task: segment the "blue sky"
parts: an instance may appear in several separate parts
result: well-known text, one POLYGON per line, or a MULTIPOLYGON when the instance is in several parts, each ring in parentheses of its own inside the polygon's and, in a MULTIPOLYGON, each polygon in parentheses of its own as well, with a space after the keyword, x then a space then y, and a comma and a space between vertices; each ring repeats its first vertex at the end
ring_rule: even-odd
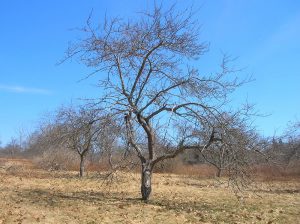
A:
MULTIPOLYGON (((34 0, 0 0, 0 7, 0 100, 1 104, 0 117, 0 141, 5 144, 22 129, 26 132, 33 131, 44 112, 55 110, 58 106, 87 97, 94 97, 100 94, 95 86, 95 78, 77 82, 91 71, 73 60, 59 66, 55 65, 63 56, 69 41, 75 40, 80 34, 72 29, 83 25, 92 9, 94 13, 94 20, 101 21, 105 13, 110 16, 134 17, 136 12, 150 7, 154 1, 144 0, 125 0, 121 1, 113 0, 84 0, 51 0, 46 1, 34 0)), ((215 71, 221 59, 221 52, 225 52, 239 59, 234 64, 243 69, 242 73, 254 75, 255 81, 239 89, 233 96, 233 102, 239 103, 244 102, 246 98, 249 102, 254 103, 259 111, 270 116, 256 119, 255 124, 263 136, 270 136, 275 133, 280 134, 288 122, 300 118, 300 0, 248 0, 221 0, 217 1, 177 0, 178 8, 184 8, 192 4, 196 8, 200 8, 196 15, 202 26, 202 40, 210 42, 210 51, 199 60, 199 68, 205 71, 215 71)), ((173 1, 165 1, 166 6, 173 1)))

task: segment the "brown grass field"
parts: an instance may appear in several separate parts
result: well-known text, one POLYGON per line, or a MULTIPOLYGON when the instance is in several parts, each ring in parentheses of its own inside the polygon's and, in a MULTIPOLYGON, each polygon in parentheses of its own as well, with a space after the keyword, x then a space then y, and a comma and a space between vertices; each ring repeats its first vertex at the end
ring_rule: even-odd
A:
POLYGON ((139 174, 131 173, 120 173, 112 184, 107 185, 103 180, 103 175, 96 172, 89 173, 87 177, 79 179, 76 172, 50 172, 34 169, 29 161, 23 160, 0 160, 0 223, 90 223, 192 223, 300 223, 300 184, 299 179, 280 181, 259 182, 254 190, 249 190, 244 193, 242 198, 238 199, 226 185, 211 179, 204 179, 197 176, 190 176, 170 174, 154 174, 152 195, 149 202, 145 203, 140 200, 139 181, 139 174))

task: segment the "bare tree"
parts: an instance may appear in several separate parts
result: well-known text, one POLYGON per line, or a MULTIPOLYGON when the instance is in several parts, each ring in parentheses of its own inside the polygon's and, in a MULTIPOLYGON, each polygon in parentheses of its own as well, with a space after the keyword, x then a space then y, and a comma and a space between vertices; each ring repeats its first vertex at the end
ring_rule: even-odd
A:
POLYGON ((257 133, 254 128, 250 128, 249 124, 247 123, 247 119, 249 119, 249 106, 245 109, 233 114, 226 113, 222 114, 222 119, 217 120, 216 123, 212 124, 214 129, 217 130, 219 137, 221 141, 214 142, 209 149, 200 151, 204 160, 215 167, 217 170, 216 176, 220 178, 222 171, 227 171, 227 174, 234 170, 244 170, 248 172, 247 167, 248 169, 249 165, 254 163, 256 161, 250 161, 250 159, 255 159, 254 154, 256 153, 260 154, 263 149, 261 144, 259 135, 257 133), (247 169, 241 168, 243 167, 247 169))
POLYGON ((62 143, 62 129, 62 124, 57 122, 57 114, 53 113, 46 113, 41 119, 34 132, 30 134, 27 138, 26 145, 27 145, 26 149, 23 153, 23 156, 33 159, 37 165, 45 169, 52 170, 57 170, 66 169, 74 160, 74 154, 69 151, 62 143))
POLYGON ((60 109, 56 116, 57 118, 55 122, 59 128, 59 136, 57 137, 59 144, 60 144, 67 148, 77 152, 80 158, 80 165, 79 174, 81 178, 84 175, 85 161, 87 155, 92 151, 96 152, 105 151, 111 151, 118 138, 119 129, 115 121, 111 119, 111 117, 104 113, 102 109, 93 109, 86 106, 80 106, 78 107, 68 107, 60 109))
POLYGON ((10 142, 4 147, 3 151, 7 151, 5 152, 8 153, 11 158, 15 158, 18 154, 19 155, 22 150, 20 144, 19 146, 18 142, 16 138, 11 138, 10 142))
POLYGON ((269 144, 269 148, 268 153, 273 159, 276 164, 286 169, 292 164, 296 162, 300 159, 300 123, 299 121, 295 121, 288 124, 286 129, 282 135, 277 137, 273 137, 269 144))
POLYGON ((108 108, 114 119, 122 121, 126 129, 128 145, 136 154, 141 162, 141 192, 143 200, 148 200, 151 192, 151 180, 153 168, 158 162, 175 157, 186 149, 206 150, 213 142, 221 140, 216 136, 216 130, 212 127, 207 138, 201 138, 192 131, 196 129, 200 129, 208 124, 213 119, 221 119, 220 114, 225 108, 229 94, 243 83, 236 80, 235 75, 228 76, 235 71, 227 67, 232 58, 224 56, 219 70, 207 76, 193 66, 199 57, 208 50, 207 44, 199 41, 199 22, 193 20, 193 12, 188 9, 182 12, 177 12, 174 5, 165 11, 162 6, 156 5, 153 10, 139 13, 138 19, 127 21, 118 18, 106 19, 103 24, 93 28, 91 16, 82 30, 85 35, 83 39, 70 45, 67 51, 66 59, 76 56, 86 65, 96 70, 89 75, 100 74, 99 86, 103 92, 103 96, 99 100, 104 108, 108 108), (164 144, 164 151, 158 145, 164 144))
POLYGON ((84 174, 84 170, 85 166, 84 165, 85 159, 88 153, 93 147, 93 142, 99 132, 100 127, 95 127, 96 122, 99 118, 94 111, 85 109, 81 107, 77 109, 73 107, 68 107, 66 108, 61 108, 57 115, 57 119, 56 123, 57 123, 60 130, 58 138, 61 144, 69 149, 73 150, 77 152, 80 158, 79 174, 81 178, 84 174))
POLYGON ((294 121, 296 122, 290 123, 284 136, 284 137, 286 140, 289 147, 289 151, 290 151, 288 158, 289 162, 294 159, 300 159, 300 122, 298 121, 294 121))

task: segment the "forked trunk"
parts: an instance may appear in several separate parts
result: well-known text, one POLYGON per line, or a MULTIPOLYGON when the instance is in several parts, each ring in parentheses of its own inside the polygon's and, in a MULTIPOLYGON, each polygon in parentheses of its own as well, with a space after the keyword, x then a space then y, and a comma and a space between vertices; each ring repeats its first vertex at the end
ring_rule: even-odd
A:
POLYGON ((80 172, 79 173, 80 177, 83 177, 84 173, 84 156, 80 156, 80 172))
POLYGON ((152 170, 152 166, 150 162, 148 161, 144 163, 142 163, 142 169, 141 184, 141 188, 142 200, 146 201, 148 200, 151 193, 151 184, 152 170))

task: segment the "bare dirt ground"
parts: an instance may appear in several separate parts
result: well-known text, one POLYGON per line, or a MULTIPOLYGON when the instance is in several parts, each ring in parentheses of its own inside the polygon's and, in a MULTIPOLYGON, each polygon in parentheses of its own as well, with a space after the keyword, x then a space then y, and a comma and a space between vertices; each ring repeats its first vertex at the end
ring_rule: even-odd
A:
POLYGON ((244 223, 300 223, 300 185, 299 180, 293 180, 281 182, 260 182, 255 190, 245 192, 244 197, 239 200, 226 186, 211 179, 202 179, 198 177, 166 174, 154 174, 153 181, 153 192, 149 202, 145 203, 140 200, 139 181, 139 174, 118 174, 118 179, 111 185, 103 184, 103 175, 96 173, 89 173, 87 177, 79 179, 76 172, 50 172, 34 169, 28 160, 0 160, 0 223, 116 223, 244 223))

